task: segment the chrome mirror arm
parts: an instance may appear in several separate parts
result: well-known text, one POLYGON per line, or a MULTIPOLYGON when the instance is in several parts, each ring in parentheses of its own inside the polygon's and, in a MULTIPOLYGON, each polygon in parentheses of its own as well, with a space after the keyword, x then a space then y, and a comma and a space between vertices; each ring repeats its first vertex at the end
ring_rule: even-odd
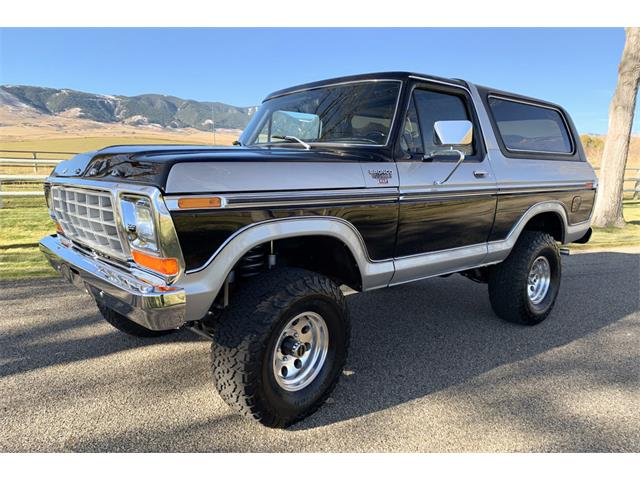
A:
POLYGON ((286 135, 282 136, 278 135, 272 135, 271 138, 282 139, 291 142, 297 142, 301 144, 306 150, 310 150, 311 146, 307 143, 295 136, 286 135))
POLYGON ((455 149, 451 148, 451 150, 446 151, 449 152, 453 152, 458 154, 459 158, 452 170, 449 173, 444 180, 440 181, 434 181, 435 186, 436 185, 441 185, 447 182, 456 171, 461 164, 464 160, 465 159, 465 155, 462 151, 455 149))

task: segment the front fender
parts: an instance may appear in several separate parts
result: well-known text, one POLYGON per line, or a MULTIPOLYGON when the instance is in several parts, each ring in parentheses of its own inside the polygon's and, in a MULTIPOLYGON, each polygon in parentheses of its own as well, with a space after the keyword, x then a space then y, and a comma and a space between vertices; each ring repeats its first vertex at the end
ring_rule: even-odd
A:
POLYGON ((205 265, 184 275, 177 284, 187 292, 187 320, 197 320, 203 318, 223 286, 229 274, 240 259, 251 249, 266 242, 287 238, 307 236, 328 236, 339 239, 349 248, 358 266, 361 276, 363 291, 388 286, 394 272, 393 260, 383 261, 372 261, 367 254, 366 247, 359 233, 351 223, 336 217, 297 217, 288 219, 272 220, 250 225, 239 230, 222 245, 218 249, 205 265))

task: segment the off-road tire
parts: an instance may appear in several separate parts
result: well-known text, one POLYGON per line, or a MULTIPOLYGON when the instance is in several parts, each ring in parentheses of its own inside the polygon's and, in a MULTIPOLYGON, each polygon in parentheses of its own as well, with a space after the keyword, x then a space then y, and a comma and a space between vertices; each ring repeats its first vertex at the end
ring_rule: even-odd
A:
POLYGON ((492 268, 489 275, 489 297, 494 312, 501 318, 508 322, 525 325, 535 325, 545 320, 550 313, 555 303, 559 291, 561 279, 561 260, 558 245, 551 235, 535 231, 524 231, 521 235, 507 259, 492 268), (537 306, 531 302, 527 293, 529 272, 534 260, 543 255, 548 261, 551 268, 551 283, 544 299, 537 306))
POLYGON ((162 330, 158 331, 148 329, 136 323, 99 302, 96 303, 102 315, 107 322, 117 329, 129 335, 137 337, 150 338, 162 336, 176 332, 178 330, 162 330))
POLYGON ((225 310, 215 331, 211 354, 214 383, 220 395, 230 407, 247 417, 253 418, 268 427, 284 428, 312 414, 324 403, 335 387, 344 368, 350 339, 350 323, 346 302, 338 285, 323 275, 296 268, 278 268, 248 281, 232 298, 232 305, 225 310), (272 365, 275 345, 279 335, 289 320, 306 311, 318 312, 326 322, 329 337, 327 357, 318 374, 308 386, 298 391, 287 391, 277 384, 272 365))

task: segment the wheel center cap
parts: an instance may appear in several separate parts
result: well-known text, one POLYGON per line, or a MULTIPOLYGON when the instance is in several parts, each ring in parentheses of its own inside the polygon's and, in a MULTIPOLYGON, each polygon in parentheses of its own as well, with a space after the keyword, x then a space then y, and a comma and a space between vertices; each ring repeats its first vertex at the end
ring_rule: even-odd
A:
POLYGON ((302 357, 306 352, 306 347, 304 343, 297 341, 293 336, 287 336, 283 341, 281 347, 282 352, 286 355, 290 355, 298 358, 302 357))

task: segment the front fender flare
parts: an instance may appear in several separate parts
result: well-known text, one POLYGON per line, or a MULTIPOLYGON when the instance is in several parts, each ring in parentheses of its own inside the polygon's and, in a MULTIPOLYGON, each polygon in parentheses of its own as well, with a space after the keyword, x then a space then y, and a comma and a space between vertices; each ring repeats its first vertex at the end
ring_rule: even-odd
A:
POLYGON ((388 286, 394 272, 394 260, 380 261, 372 261, 369 257, 363 240, 356 228, 351 223, 336 217, 297 217, 288 219, 272 220, 250 225, 239 230, 222 245, 221 245, 203 267, 186 272, 177 283, 187 292, 187 320, 197 320, 204 317, 218 294, 229 274, 243 255, 253 248, 266 242, 286 238, 306 236, 328 236, 336 238, 344 243, 351 252, 359 268, 363 290, 368 290, 388 286))

